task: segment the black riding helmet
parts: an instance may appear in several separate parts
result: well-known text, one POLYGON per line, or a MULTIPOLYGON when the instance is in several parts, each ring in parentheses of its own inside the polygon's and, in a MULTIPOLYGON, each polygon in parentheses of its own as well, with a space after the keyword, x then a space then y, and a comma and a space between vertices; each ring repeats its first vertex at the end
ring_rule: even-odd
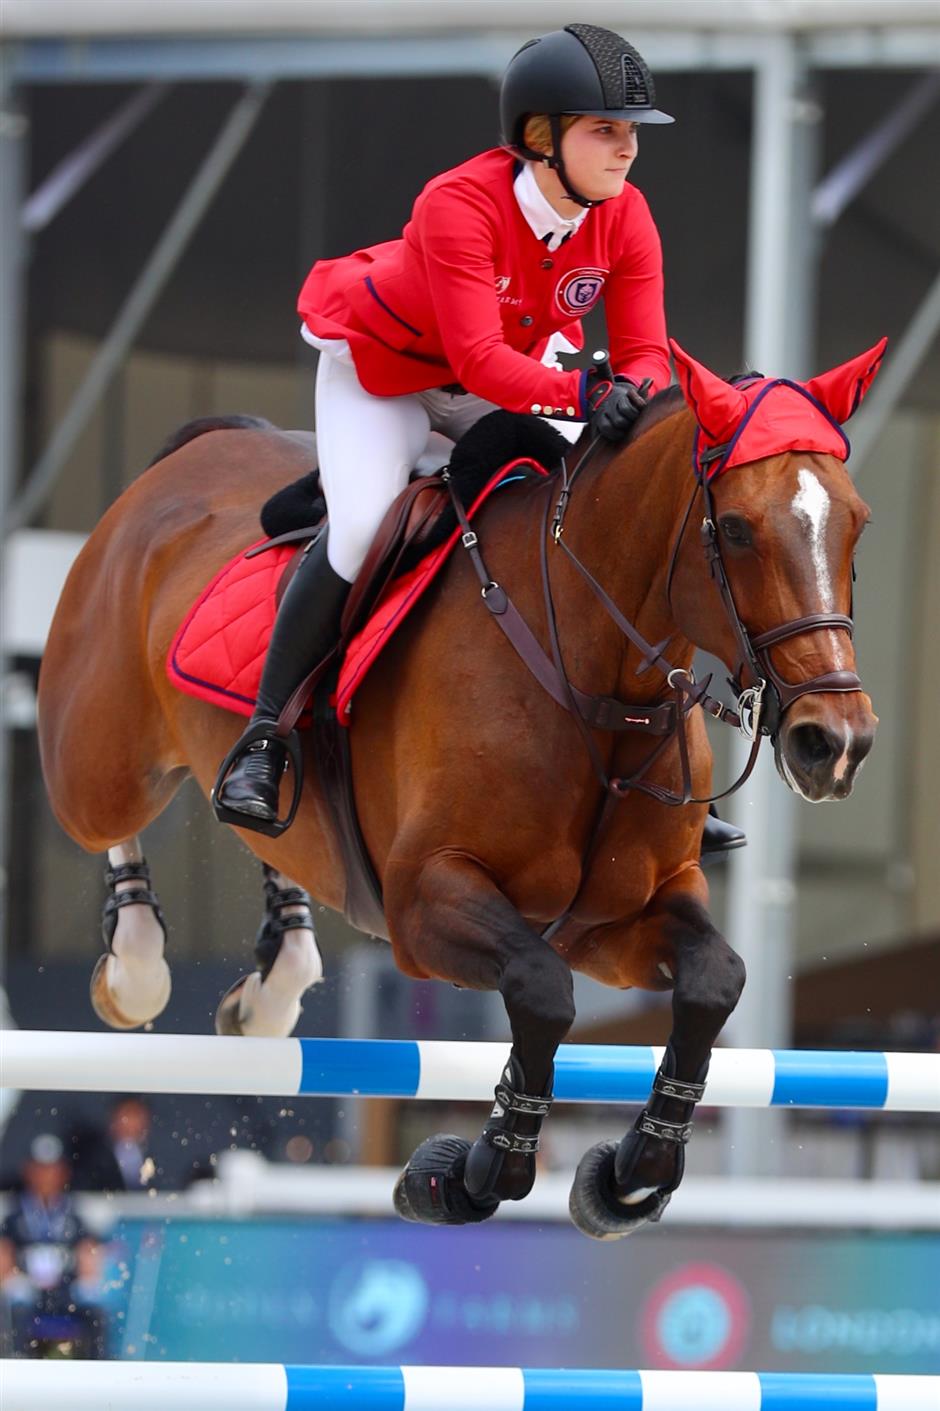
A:
POLYGON ((659 124, 674 122, 672 116, 655 109, 655 86, 648 66, 635 48, 612 31, 588 24, 573 24, 526 43, 512 59, 503 78, 500 94, 500 116, 504 142, 523 157, 553 166, 572 200, 586 208, 601 203, 584 198, 569 183, 561 153, 561 116, 566 114, 659 124), (553 150, 551 157, 524 146, 525 120, 533 114, 546 114, 550 121, 553 150))

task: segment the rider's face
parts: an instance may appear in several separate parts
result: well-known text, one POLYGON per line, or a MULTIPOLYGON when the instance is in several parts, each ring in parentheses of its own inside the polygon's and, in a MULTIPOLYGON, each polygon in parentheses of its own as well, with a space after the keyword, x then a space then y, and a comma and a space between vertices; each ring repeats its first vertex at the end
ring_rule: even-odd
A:
POLYGON ((584 117, 573 123, 562 139, 562 151, 569 180, 573 188, 591 200, 608 199, 619 195, 638 151, 638 124, 629 121, 584 117))

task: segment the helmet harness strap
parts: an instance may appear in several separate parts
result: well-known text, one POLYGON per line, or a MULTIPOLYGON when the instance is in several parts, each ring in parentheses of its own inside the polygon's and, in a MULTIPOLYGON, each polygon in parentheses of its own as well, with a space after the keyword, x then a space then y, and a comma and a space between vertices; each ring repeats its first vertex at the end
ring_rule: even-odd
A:
POLYGON ((556 171, 561 182, 570 199, 583 208, 588 209, 602 204, 607 198, 592 200, 581 195, 572 185, 567 173, 562 154, 561 114, 548 114, 552 141, 552 156, 543 155, 542 160, 545 164, 556 171))

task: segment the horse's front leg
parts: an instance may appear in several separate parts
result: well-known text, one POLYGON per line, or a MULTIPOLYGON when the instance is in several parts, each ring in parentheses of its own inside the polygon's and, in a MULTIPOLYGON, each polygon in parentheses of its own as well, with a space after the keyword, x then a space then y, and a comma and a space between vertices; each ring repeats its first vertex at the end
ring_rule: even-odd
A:
POLYGON ((744 964, 715 927, 705 907, 699 869, 691 869, 662 889, 639 922, 620 934, 612 933, 597 947, 597 964, 606 970, 620 953, 626 983, 636 983, 635 968, 639 956, 656 965, 657 979, 671 984, 673 1003, 673 1028, 646 1107, 620 1143, 600 1143, 584 1156, 576 1174, 569 1205, 573 1221, 585 1233, 598 1239, 616 1239, 659 1217, 682 1178, 696 1103, 702 1098, 713 1044, 741 994, 745 978, 744 964), (606 962, 601 959, 604 948, 611 954, 606 962))
POLYGON ((534 1184, 540 1127, 551 1105, 555 1051, 575 1019, 571 968, 523 919, 478 862, 456 853, 437 854, 418 869, 400 869, 386 892, 389 921, 397 962, 406 973, 443 979, 467 988, 500 991, 505 1004, 513 1040, 509 1058, 495 1089, 496 1101, 481 1136, 472 1144, 454 1136, 438 1135, 425 1141, 410 1158, 395 1188, 395 1207, 403 1218, 433 1224, 463 1224, 488 1218, 503 1199, 522 1199, 534 1184))

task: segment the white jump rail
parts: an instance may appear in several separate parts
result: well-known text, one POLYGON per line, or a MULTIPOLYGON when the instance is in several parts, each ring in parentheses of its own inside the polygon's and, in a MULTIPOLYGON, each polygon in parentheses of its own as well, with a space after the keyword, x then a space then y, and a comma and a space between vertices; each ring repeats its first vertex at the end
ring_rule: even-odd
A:
POLYGON ((940 1377, 747 1373, 435 1367, 310 1367, 275 1364, 233 1364, 21 1361, 0 1364, 4 1411, 199 1411, 834 1411, 940 1411, 940 1377))
MULTIPOLYGON (((0 1086, 60 1092, 133 1090, 146 1093, 272 1096, 356 1096, 451 1101, 489 1101, 508 1052, 508 1044, 486 1043, 308 1038, 274 1039, 204 1036, 8 1030, 0 1034, 0 1086)), ((940 1054, 830 1051, 717 1049, 712 1056, 704 1103, 717 1107, 776 1107, 940 1112, 940 1054)), ((570 1044, 559 1048, 555 1070, 555 1099, 575 1103, 645 1103, 663 1052, 662 1048, 570 1044)))

